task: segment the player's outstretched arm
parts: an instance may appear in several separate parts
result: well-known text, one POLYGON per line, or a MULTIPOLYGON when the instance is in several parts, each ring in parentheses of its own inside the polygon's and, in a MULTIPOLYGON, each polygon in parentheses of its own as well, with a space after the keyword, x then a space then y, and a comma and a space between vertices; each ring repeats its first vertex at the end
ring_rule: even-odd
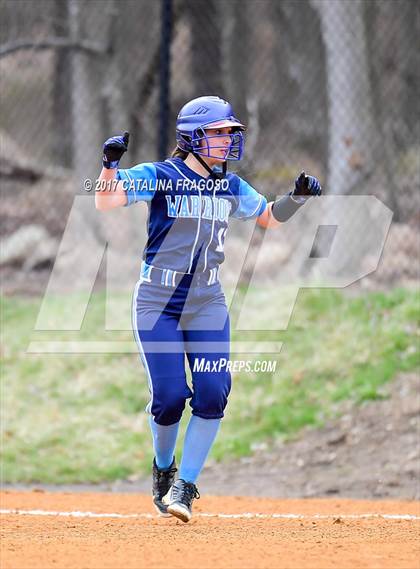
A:
POLYGON ((301 207, 313 196, 320 196, 323 192, 320 184, 316 177, 306 175, 304 171, 300 175, 295 181, 295 186, 294 190, 285 195, 273 202, 269 203, 265 211, 257 219, 257 223, 261 226, 265 228, 277 227, 282 223, 287 221, 301 207))
POLYGON ((122 136, 115 136, 108 139, 103 146, 103 167, 98 180, 108 182, 103 191, 96 192, 95 197, 95 205, 98 210, 104 211, 112 209, 116 207, 123 206, 127 204, 127 198, 122 181, 116 182, 117 171, 121 157, 127 151, 129 139, 129 133, 125 132, 122 136))

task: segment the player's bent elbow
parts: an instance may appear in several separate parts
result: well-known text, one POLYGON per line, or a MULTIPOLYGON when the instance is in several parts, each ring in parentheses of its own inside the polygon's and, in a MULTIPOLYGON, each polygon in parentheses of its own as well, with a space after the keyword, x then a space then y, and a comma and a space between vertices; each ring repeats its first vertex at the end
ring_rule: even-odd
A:
POLYGON ((256 220, 258 225, 261 227, 266 228, 268 227, 268 224, 266 219, 261 216, 258 216, 256 220))
POLYGON ((107 210, 112 209, 109 205, 102 201, 95 201, 95 207, 97 210, 102 212, 107 210))
POLYGON ((265 229, 278 227, 278 226, 282 224, 277 220, 276 220, 272 214, 271 207, 273 202, 270 202, 267 207, 262 214, 258 217, 257 218, 257 224, 265 229))
POLYGON ((102 211, 108 211, 118 207, 125 206, 127 202, 127 198, 125 194, 119 194, 111 196, 107 195, 103 195, 97 194, 95 197, 95 206, 97 210, 102 211))
POLYGON ((99 211, 105 211, 108 209, 110 209, 108 204, 102 199, 97 194, 95 197, 95 208, 99 211))

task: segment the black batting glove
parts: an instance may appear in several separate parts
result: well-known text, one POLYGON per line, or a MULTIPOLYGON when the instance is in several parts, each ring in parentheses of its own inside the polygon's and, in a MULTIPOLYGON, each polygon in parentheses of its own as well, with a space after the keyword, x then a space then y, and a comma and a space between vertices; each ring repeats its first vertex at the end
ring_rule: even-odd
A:
POLYGON ((295 187, 290 195, 295 196, 307 196, 309 197, 314 196, 318 196, 322 194, 322 188, 318 179, 312 176, 307 176, 303 170, 295 182, 295 187))
POLYGON ((109 169, 113 169, 118 168, 119 162, 123 154, 127 151, 128 147, 129 139, 129 132, 125 131, 123 135, 117 136, 112 137, 106 140, 103 146, 103 167, 109 169))
POLYGON ((320 184, 316 177, 306 175, 304 170, 295 181, 295 188, 285 196, 282 197, 275 201, 272 206, 272 214, 275 219, 280 222, 284 222, 291 218, 296 212, 302 206, 313 196, 320 196, 322 193, 322 189, 320 184))

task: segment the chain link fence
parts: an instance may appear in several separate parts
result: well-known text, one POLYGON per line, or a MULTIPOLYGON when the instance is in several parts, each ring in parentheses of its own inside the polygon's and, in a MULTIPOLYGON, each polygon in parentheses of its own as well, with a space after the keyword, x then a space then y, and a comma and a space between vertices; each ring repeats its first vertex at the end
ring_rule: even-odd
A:
MULTIPOLYGON (((289 190, 301 169, 319 177, 328 195, 375 195, 393 211, 393 222, 378 270, 371 278, 375 287, 418 279, 419 163, 420 146, 419 119, 420 19, 419 4, 413 0, 174 0, 17 0, 0 0, 1 147, 0 170, 3 192, 0 232, 5 241, 30 224, 43 227, 51 238, 61 239, 75 195, 82 193, 81 180, 99 174, 102 140, 126 129, 131 132, 130 149, 124 165, 160 159, 175 146, 174 124, 178 110, 189 99, 206 94, 216 94, 231 101, 237 115, 248 127, 245 156, 237 171, 270 200, 289 190)), ((7 279, 23 268, 32 272, 51 268, 47 258, 28 262, 24 252, 13 254, 7 241, 9 255, 0 260, 7 279)), ((91 217, 95 233, 101 232, 91 217)))

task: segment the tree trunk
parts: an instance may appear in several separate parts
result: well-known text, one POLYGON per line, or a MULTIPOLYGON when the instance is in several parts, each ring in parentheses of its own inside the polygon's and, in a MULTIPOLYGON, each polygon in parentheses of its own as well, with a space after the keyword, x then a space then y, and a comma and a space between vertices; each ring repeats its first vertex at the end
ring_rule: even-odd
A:
POLYGON ((328 192, 336 194, 347 194, 355 191, 372 172, 374 151, 374 128, 366 46, 365 25, 363 17, 363 3, 359 0, 346 1, 312 0, 313 5, 319 13, 327 59, 327 83, 329 123, 328 192))
MULTIPOLYGON (((60 166, 71 168, 72 164, 72 152, 71 121, 72 117, 71 112, 71 93, 69 87, 71 83, 71 54, 69 50, 65 49, 56 49, 54 56, 53 105, 53 129, 52 154, 54 163, 60 166)), ((68 38, 70 33, 69 22, 69 4, 68 0, 62 0, 62 1, 54 3, 53 7, 55 12, 53 31, 53 36, 58 37, 68 38)))
POLYGON ((250 30, 249 23, 248 4, 237 0, 233 0, 226 4, 224 11, 224 18, 225 19, 223 49, 224 53, 223 60, 224 65, 223 74, 226 78, 227 96, 229 100, 232 104, 236 115, 242 122, 247 123, 247 95, 249 87, 249 62, 247 59, 247 55, 249 47, 249 36, 250 30))
MULTIPOLYGON (((79 189, 83 179, 96 177, 100 168, 101 143, 103 142, 101 108, 101 99, 102 77, 99 62, 93 61, 89 55, 75 50, 72 54, 72 81, 71 85, 72 117, 73 130, 72 134, 73 148, 73 165, 79 189)), ((70 35, 76 41, 82 37, 83 31, 82 26, 84 5, 78 0, 69 0, 70 18, 70 35)))
MULTIPOLYGON (((129 108, 124 96, 124 75, 126 71, 124 64, 125 55, 126 56, 124 48, 117 43, 119 33, 121 29, 121 12, 124 6, 114 0, 108 0, 106 10, 107 18, 105 24, 104 36, 108 44, 108 51, 110 55, 108 59, 106 72, 104 77, 103 100, 103 125, 105 136, 121 133, 129 128, 129 108)), ((134 44, 135 36, 132 29, 139 28, 135 18, 129 29, 122 30, 134 44)))
MULTIPOLYGON (((101 97, 103 84, 102 62, 81 51, 72 51, 72 68, 70 89, 71 93, 72 126, 73 170, 75 185, 75 193, 83 195, 84 199, 75 202, 75 206, 78 211, 81 229, 87 224, 91 229, 93 234, 100 241, 103 230, 97 216, 94 204, 94 190, 87 195, 83 189, 83 181, 88 178, 95 181, 101 169, 101 154, 103 139, 103 101, 101 97)), ((90 31, 83 28, 88 25, 87 11, 91 6, 82 3, 78 0, 69 0, 70 36, 75 42, 81 39, 90 31)), ((102 11, 94 31, 102 30, 101 23, 102 11)))
POLYGON ((218 3, 214 0, 195 0, 188 5, 189 20, 192 40, 192 75, 195 89, 194 90, 197 96, 214 95, 225 97, 222 67, 221 40, 221 26, 219 21, 220 17, 218 7, 218 3))

